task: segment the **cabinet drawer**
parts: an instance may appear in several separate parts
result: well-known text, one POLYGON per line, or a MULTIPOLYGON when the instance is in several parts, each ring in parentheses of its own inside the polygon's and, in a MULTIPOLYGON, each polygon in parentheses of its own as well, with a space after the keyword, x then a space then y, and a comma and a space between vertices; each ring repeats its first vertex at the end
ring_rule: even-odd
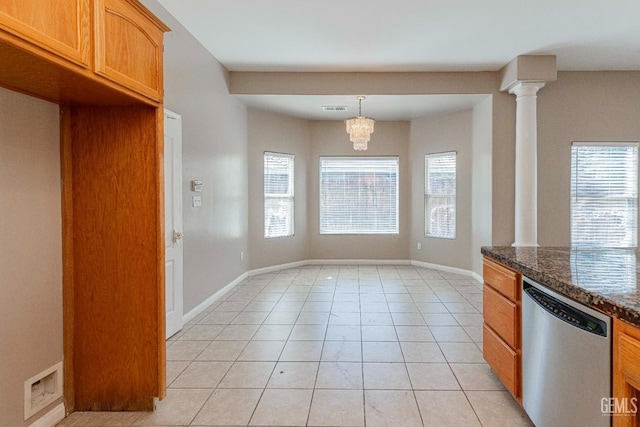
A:
POLYGON ((89 47, 90 37, 90 0, 18 1, 0 0, 0 28, 12 33, 61 57, 86 67, 89 65, 90 51, 89 47))
POLYGON ((520 376, 519 372, 520 368, 520 356, 495 334, 491 328, 484 324, 483 327, 483 356, 489 365, 504 385, 516 398, 520 398, 520 376))
POLYGON ((496 263, 485 258, 483 262, 483 276, 484 282, 490 285, 496 290, 511 300, 516 302, 519 298, 519 286, 518 273, 514 272, 496 263))
POLYGON ((155 100, 162 100, 162 82, 163 30, 169 29, 153 22, 151 17, 145 14, 143 10, 136 7, 136 3, 126 0, 95 0, 95 38, 96 42, 95 57, 95 72, 155 100))
POLYGON ((518 306, 513 302, 498 293, 485 283, 483 291, 483 312, 484 322, 488 325, 512 348, 518 348, 518 306))

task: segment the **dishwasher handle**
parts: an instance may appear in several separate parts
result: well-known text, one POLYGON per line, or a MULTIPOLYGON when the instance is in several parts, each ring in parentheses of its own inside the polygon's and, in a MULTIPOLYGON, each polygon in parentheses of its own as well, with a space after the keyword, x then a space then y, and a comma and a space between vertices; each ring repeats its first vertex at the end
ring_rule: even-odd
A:
POLYGON ((603 321, 594 317, 575 308, 564 302, 559 300, 535 287, 525 281, 523 287, 523 291, 537 304, 543 309, 555 317, 562 321, 587 332, 595 334, 600 336, 607 337, 607 324, 603 321))

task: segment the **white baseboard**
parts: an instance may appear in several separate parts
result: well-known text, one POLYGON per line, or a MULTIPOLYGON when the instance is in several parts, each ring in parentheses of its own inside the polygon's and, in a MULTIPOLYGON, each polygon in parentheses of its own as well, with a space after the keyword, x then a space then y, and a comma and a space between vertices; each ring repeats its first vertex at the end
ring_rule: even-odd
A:
POLYGON ((484 282, 483 277, 479 274, 475 272, 471 272, 474 279, 480 283, 482 283, 484 282))
POLYGON ((387 260, 365 259, 340 259, 334 260, 324 259, 306 260, 307 265, 373 265, 410 265, 411 261, 407 260, 387 260))
POLYGON ((272 266, 252 270, 248 271, 249 277, 267 273, 275 272, 287 269, 302 267, 308 265, 411 265, 411 260, 388 260, 366 259, 313 259, 311 260, 306 260, 272 266))
POLYGON ((227 293, 237 285, 248 277, 248 273, 245 272, 241 275, 225 286, 221 289, 216 292, 204 301, 195 307, 187 313, 183 315, 183 324, 185 324, 193 319, 207 308, 213 303, 227 293))
POLYGON ((53 427, 65 418, 65 408, 64 403, 59 403, 61 404, 56 405, 53 409, 30 425, 30 427, 53 427))
POLYGON ((292 268, 295 268, 307 265, 308 261, 299 261, 283 264, 256 269, 248 271, 248 276, 250 277, 262 274, 274 272, 292 268))
POLYGON ((476 273, 472 271, 453 267, 434 264, 418 261, 412 260, 411 265, 417 266, 425 268, 457 274, 470 277, 482 283, 482 277, 476 273))

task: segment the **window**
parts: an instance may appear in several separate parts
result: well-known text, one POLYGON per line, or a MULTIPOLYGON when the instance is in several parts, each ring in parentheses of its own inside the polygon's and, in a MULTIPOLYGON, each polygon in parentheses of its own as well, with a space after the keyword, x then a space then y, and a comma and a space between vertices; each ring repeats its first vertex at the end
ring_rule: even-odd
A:
POLYGON ((571 235, 572 247, 622 247, 633 248, 637 247, 637 213, 638 143, 596 143, 576 142, 572 144, 571 157, 571 235))
POLYGON ((265 238, 272 238, 293 236, 294 232, 294 156, 289 154, 284 154, 265 152, 264 155, 264 234, 265 238))
POLYGON ((399 234, 398 170, 399 164, 398 157, 321 157, 320 162, 320 234, 399 234))
POLYGON ((456 235, 456 151, 425 155, 425 237, 455 239, 456 235))

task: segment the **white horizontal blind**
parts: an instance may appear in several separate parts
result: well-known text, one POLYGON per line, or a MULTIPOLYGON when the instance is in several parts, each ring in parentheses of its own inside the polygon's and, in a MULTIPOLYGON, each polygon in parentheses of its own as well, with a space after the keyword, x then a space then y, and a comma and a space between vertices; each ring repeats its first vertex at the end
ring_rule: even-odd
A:
POLYGON ((425 156, 425 236, 429 237, 453 239, 456 237, 456 152, 443 152, 445 153, 429 154, 425 156))
POLYGON ((399 222, 398 177, 399 161, 397 157, 320 157, 320 234, 399 234, 399 222))
POLYGON ((575 142, 572 146, 571 175, 571 236, 572 246, 581 247, 622 247, 633 248, 637 247, 637 217, 638 143, 581 143, 575 142))
POLYGON ((294 232, 294 155, 266 152, 264 154, 264 234, 265 238, 285 237, 293 236, 294 232))

